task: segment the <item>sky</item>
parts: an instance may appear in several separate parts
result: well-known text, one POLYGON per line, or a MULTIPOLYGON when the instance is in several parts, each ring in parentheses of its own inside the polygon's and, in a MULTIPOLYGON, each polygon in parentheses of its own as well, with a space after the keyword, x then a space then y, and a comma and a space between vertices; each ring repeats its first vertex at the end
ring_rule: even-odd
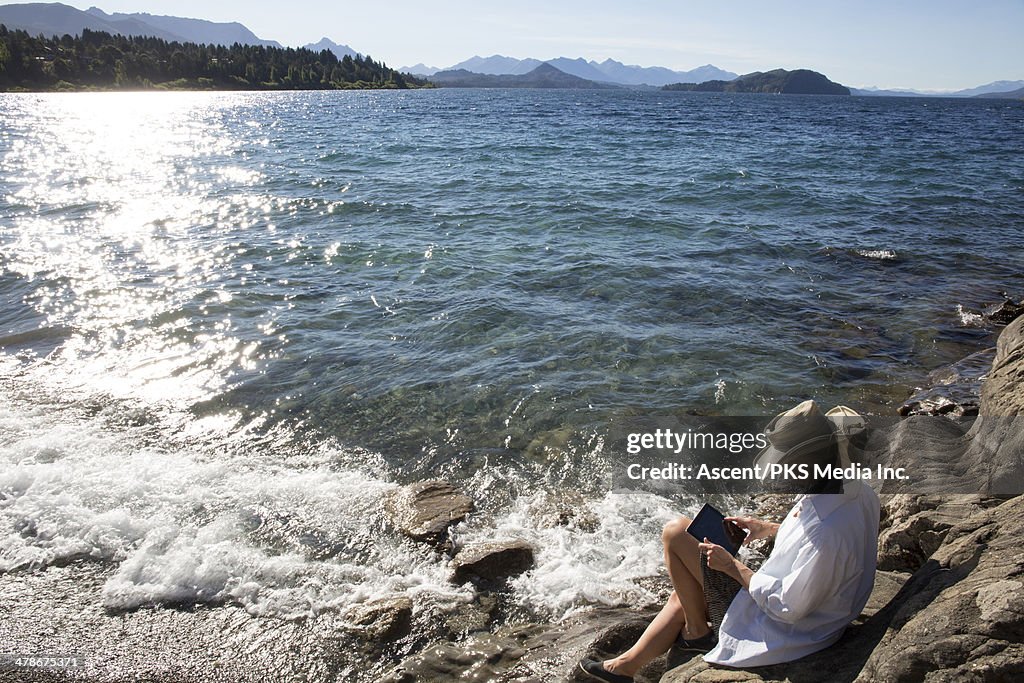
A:
POLYGON ((420 0, 374 1, 244 0, 94 0, 85 3, 65 2, 83 10, 94 4, 108 12, 145 12, 243 23, 260 37, 295 46, 315 42, 325 36, 396 68, 420 63, 443 68, 475 55, 547 59, 562 56, 601 60, 609 57, 626 63, 686 70, 708 63, 738 73, 777 68, 810 68, 848 86, 956 90, 1000 80, 1024 80, 1024 0, 860 0, 852 1, 826 0, 731 0, 518 0, 513 3, 482 0, 431 3, 420 0))

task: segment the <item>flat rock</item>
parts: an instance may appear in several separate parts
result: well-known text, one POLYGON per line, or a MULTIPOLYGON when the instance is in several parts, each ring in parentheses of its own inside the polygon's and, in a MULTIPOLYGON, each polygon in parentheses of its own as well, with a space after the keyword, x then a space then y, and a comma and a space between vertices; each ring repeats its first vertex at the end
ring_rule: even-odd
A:
POLYGON ((519 575, 533 567, 534 561, 534 551, 532 546, 524 541, 517 540, 480 543, 468 546, 460 550, 452 562, 454 570, 452 581, 459 584, 469 581, 494 582, 519 575))
POLYGON ((443 547, 448 543, 448 528, 461 521, 475 508, 473 499, 460 492, 448 483, 440 480, 430 480, 407 485, 388 498, 386 506, 394 524, 401 532, 412 539, 443 547))
MULTIPOLYGON (((656 610, 639 611, 623 608, 600 608, 578 614, 556 623, 507 626, 492 632, 474 633, 463 639, 435 644, 407 658, 381 679, 385 683, 463 683, 469 681, 488 683, 496 681, 524 683, 541 683, 551 681, 584 681, 576 662, 583 657, 607 658, 623 651, 637 639, 656 614, 656 610)), ((664 656, 643 669, 635 679, 639 683, 655 683, 664 671, 664 656)))

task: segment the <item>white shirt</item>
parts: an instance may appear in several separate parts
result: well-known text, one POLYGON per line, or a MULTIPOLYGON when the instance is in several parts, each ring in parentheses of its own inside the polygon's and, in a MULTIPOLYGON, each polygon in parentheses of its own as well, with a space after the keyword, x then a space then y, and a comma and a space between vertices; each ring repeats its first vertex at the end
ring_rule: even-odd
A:
POLYGON ((718 645, 703 657, 706 662, 736 667, 759 666, 791 661, 827 647, 838 640, 846 626, 860 614, 872 590, 875 576, 880 500, 871 488, 860 481, 845 481, 843 494, 817 494, 802 497, 793 508, 800 516, 789 514, 778 530, 774 550, 764 564, 751 578, 749 590, 740 590, 728 608, 721 625, 718 645))

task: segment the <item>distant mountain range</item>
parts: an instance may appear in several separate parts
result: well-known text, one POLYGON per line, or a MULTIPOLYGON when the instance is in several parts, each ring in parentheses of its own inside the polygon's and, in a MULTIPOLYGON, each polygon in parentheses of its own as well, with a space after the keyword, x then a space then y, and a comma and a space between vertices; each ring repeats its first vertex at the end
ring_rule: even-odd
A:
POLYGON ((0 23, 12 29, 22 29, 33 35, 59 36, 67 34, 78 35, 85 29, 132 36, 153 36, 169 41, 230 45, 234 43, 282 47, 277 41, 262 40, 242 24, 236 22, 220 23, 197 19, 152 15, 142 13, 126 14, 119 13, 108 14, 94 6, 85 12, 61 3, 30 3, 0 6, 0 23))
POLYGON ((853 95, 872 96, 930 97, 968 97, 987 96, 991 94, 1009 95, 1014 91, 1024 87, 1024 80, 1013 81, 1001 80, 972 88, 955 91, 928 91, 908 89, 894 90, 889 90, 874 88, 851 89, 853 95))
MULTIPOLYGON (((443 71, 456 71, 461 70, 484 75, 523 75, 531 72, 542 64, 548 64, 567 74, 599 83, 640 86, 645 85, 658 87, 672 83, 687 82, 696 83, 715 79, 727 81, 736 78, 737 74, 720 69, 710 64, 688 71, 676 71, 663 67, 644 67, 626 64, 610 59, 601 62, 561 57, 545 61, 531 58, 521 59, 499 55, 488 57, 476 56, 454 65, 443 71)), ((421 64, 409 67, 401 67, 399 71, 430 77, 442 70, 421 64)))
POLYGON ((574 89, 604 89, 620 87, 615 85, 597 82, 566 73, 547 63, 542 63, 526 74, 486 74, 471 72, 464 69, 447 70, 435 72, 430 78, 434 83, 443 87, 472 88, 551 88, 574 89))
POLYGON ((1003 92, 992 92, 975 95, 974 97, 978 98, 1001 99, 1024 99, 1024 86, 1015 90, 1003 92))
MULTIPOLYGON (((226 45, 239 44, 284 47, 276 41, 261 39, 239 22, 220 23, 197 19, 139 13, 107 13, 95 6, 85 11, 59 3, 29 3, 0 6, 0 23, 12 29, 22 29, 33 35, 59 36, 67 34, 78 35, 86 29, 130 36, 151 36, 170 41, 226 45)), ((302 47, 315 51, 329 50, 340 58, 360 55, 354 48, 336 43, 325 37, 316 43, 310 43, 302 47)))
MULTIPOLYGON (((153 36, 169 41, 229 45, 233 43, 282 47, 277 41, 263 39, 239 22, 224 22, 140 13, 107 13, 96 7, 83 11, 61 3, 29 3, 0 6, 0 22, 9 28, 25 30, 33 35, 60 36, 65 34, 80 35, 83 29, 133 36, 153 36)), ((597 84, 659 87, 672 84, 700 84, 735 81, 738 75, 709 64, 689 71, 677 71, 658 66, 644 67, 626 64, 610 59, 601 62, 563 57, 545 61, 494 55, 490 57, 476 56, 442 70, 421 63, 398 70, 431 78, 442 72, 441 80, 450 85, 454 80, 484 82, 475 76, 530 76, 534 81, 547 83, 560 81, 567 84, 559 87, 594 87, 567 80, 546 70, 534 73, 542 65, 553 66, 559 73, 597 84)), ((909 90, 851 89, 853 95, 921 97, 995 97, 1020 98, 1024 80, 996 82, 954 92, 909 90)), ((359 54, 355 49, 324 37, 318 42, 302 46, 315 51, 329 50, 340 58, 359 54)), ((523 86, 512 80, 499 87, 557 87, 548 85, 523 86)))

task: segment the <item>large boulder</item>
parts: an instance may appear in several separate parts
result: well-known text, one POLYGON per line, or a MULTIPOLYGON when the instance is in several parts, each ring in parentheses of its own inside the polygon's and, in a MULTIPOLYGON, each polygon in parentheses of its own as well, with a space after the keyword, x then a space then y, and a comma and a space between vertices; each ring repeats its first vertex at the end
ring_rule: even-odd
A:
POLYGON ((463 520, 475 508, 473 499, 461 493, 448 483, 440 480, 429 480, 408 485, 396 492, 387 499, 385 506, 398 530, 410 538, 440 547, 447 547, 449 543, 449 527, 463 520))
POLYGON ((1024 679, 1024 556, 1024 497, 1017 497, 996 507, 982 510, 951 528, 941 546, 912 578, 913 588, 890 605, 885 632, 868 658, 857 681, 912 681, 1010 681, 1024 679))
POLYGON ((1024 316, 1015 320, 1003 330, 998 339, 995 360, 991 370, 982 386, 982 414, 987 415, 1007 417, 1024 415, 1024 316))
POLYGON ((981 401, 981 416, 973 425, 968 435, 971 439, 962 460, 986 472, 985 491, 1000 495, 1018 495, 1024 492, 1024 317, 1017 319, 1005 328, 998 339, 996 356, 991 371, 982 386, 981 401))

